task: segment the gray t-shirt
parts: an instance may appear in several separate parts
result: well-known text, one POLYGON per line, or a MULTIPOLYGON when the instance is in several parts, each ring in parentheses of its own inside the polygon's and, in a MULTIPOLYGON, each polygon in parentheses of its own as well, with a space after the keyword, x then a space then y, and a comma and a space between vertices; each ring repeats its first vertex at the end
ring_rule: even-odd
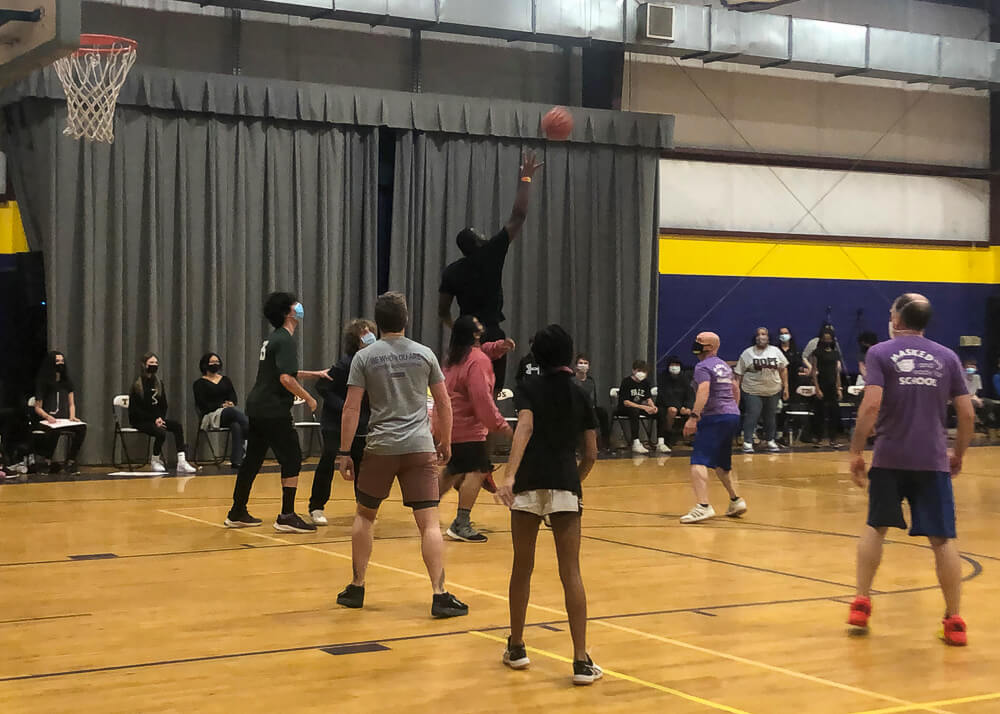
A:
POLYGON ((405 337, 380 340, 356 354, 352 363, 347 385, 364 388, 369 398, 371 412, 366 443, 366 449, 377 455, 390 456, 415 453, 435 453, 428 412, 427 395, 429 386, 440 383, 445 379, 436 356, 429 348, 405 337))
POLYGON ((754 346, 746 349, 742 354, 734 369, 735 373, 741 377, 741 388, 747 394, 764 397, 770 397, 780 393, 782 389, 781 370, 788 367, 788 361, 781 349, 771 344, 761 350, 754 346))

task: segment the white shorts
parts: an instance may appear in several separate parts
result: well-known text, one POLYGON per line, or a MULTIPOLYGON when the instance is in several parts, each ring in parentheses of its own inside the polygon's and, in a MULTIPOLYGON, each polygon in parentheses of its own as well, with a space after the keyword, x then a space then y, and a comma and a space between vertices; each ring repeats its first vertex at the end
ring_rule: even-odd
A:
POLYGON ((581 499, 574 493, 566 490, 546 489, 539 489, 516 494, 511 509, 531 513, 540 517, 554 513, 567 512, 579 512, 581 508, 581 499))

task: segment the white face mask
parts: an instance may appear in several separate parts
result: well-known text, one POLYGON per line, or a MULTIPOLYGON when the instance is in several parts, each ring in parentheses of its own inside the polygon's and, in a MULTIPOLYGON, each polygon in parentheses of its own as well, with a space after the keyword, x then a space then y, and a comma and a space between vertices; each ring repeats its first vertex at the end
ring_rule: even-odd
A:
POLYGON ((787 334, 780 334, 779 338, 781 342, 786 343, 790 342, 791 338, 791 335, 786 333, 787 334))
POLYGON ((368 346, 375 343, 377 339, 376 335, 369 331, 364 333, 361 337, 361 341, 363 345, 368 346))
POLYGON ((581 372, 581 373, 585 374, 589 372, 589 363, 581 362, 577 364, 577 371, 581 372))
POLYGON ((675 375, 675 376, 680 374, 681 372, 681 367, 678 365, 673 365, 668 368, 670 374, 675 375))
POLYGON ((639 371, 634 373, 635 379, 640 382, 645 380, 647 376, 647 372, 639 371))

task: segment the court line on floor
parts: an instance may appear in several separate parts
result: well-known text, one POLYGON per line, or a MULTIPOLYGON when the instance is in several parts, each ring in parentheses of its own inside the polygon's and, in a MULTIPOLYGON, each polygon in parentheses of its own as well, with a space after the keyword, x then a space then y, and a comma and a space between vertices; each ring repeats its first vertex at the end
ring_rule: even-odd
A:
MULTIPOLYGON (((623 673, 600 666, 604 675, 668 694, 697 704, 733 714, 750 714, 747 711, 709 700, 623 673)), ((561 662, 573 665, 573 660, 557 654, 531 646, 524 647, 528 652, 561 662)), ((505 639, 476 630, 471 630, 467 634, 503 644, 507 644, 505 639)))
MULTIPOLYGON (((673 639, 667 638, 602 620, 595 620, 595 624, 678 647, 714 656, 754 667, 847 691, 898 704, 912 705, 910 701, 781 667, 673 639)), ((504 602, 508 601, 508 597, 450 581, 452 587, 504 602)), ((370 566, 414 577, 423 580, 427 575, 370 560, 370 566)), ((226 528, 224 525, 190 516, 161 509, 157 509, 162 513, 218 528, 226 528)), ((346 560, 352 560, 351 556, 302 544, 301 548, 346 560)), ((261 533, 256 533, 248 529, 239 529, 248 535, 268 540, 285 543, 293 542, 261 533)), ((529 603, 529 607, 557 614, 565 617, 567 612, 555 608, 529 603)), ((946 714, 943 710, 922 708, 923 710, 946 714)))
POLYGON ((70 614, 47 616, 23 618, 4 620, 0 620, 0 625, 17 624, 22 624, 32 622, 57 620, 66 619, 86 617, 92 616, 92 613, 77 613, 75 614, 70 614))
POLYGON ((1000 699, 1000 692, 983 694, 945 700, 941 700, 916 704, 912 706, 900 706, 861 711, 853 714, 896 714, 904 712, 919 711, 921 707, 940 706, 952 706, 1000 699))

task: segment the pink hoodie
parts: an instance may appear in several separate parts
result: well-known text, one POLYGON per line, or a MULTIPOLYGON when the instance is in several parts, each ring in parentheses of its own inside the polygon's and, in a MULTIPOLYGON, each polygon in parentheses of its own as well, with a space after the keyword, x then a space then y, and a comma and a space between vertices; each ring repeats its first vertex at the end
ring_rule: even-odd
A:
POLYGON ((469 354, 460 364, 446 366, 443 371, 453 411, 452 443, 461 443, 485 441, 488 432, 501 430, 507 423, 499 411, 494 400, 495 377, 491 362, 507 353, 502 340, 483 344, 480 349, 473 347, 469 354))

